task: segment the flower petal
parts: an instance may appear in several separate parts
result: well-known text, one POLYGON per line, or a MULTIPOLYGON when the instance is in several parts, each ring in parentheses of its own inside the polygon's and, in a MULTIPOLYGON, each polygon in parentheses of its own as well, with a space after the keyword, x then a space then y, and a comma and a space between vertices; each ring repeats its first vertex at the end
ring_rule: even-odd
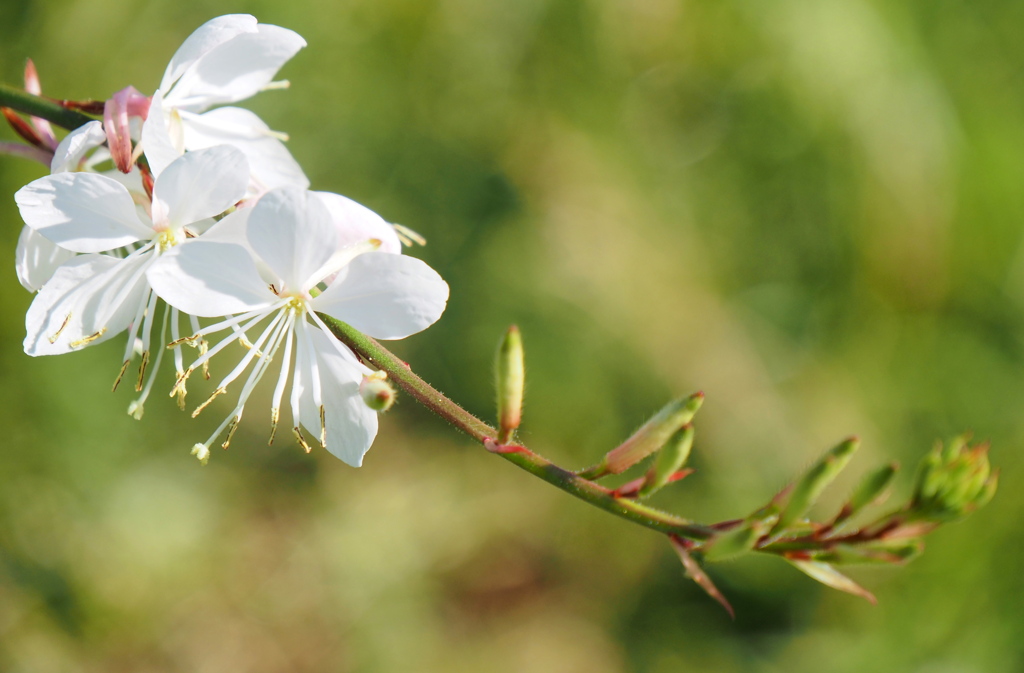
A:
POLYGON ((75 253, 61 248, 28 226, 22 228, 16 251, 16 271, 20 282, 28 291, 37 291, 48 281, 59 266, 73 257, 75 253))
POLYGON ((251 15, 236 14, 217 17, 207 22, 194 31, 182 44, 169 62, 159 88, 166 91, 194 62, 218 46, 243 33, 255 33, 257 29, 257 19, 251 15))
POLYGON ((234 107, 223 107, 198 115, 189 115, 183 119, 185 147, 192 150, 223 144, 228 144, 242 151, 249 162, 251 171, 252 193, 261 194, 272 189, 285 186, 308 188, 310 183, 299 165, 281 141, 273 136, 268 126, 252 111, 234 107))
POLYGON ((78 170, 87 153, 103 144, 107 138, 100 121, 91 121, 69 133, 56 148, 51 164, 51 174, 78 170))
POLYGON ((243 154, 234 148, 224 145, 188 153, 172 162, 156 180, 153 193, 153 221, 156 228, 167 226, 176 228, 223 213, 243 197, 249 180, 248 164, 243 154))
POLYGON ((33 356, 61 354, 107 340, 126 329, 135 315, 148 287, 145 282, 144 269, 153 257, 144 254, 123 259, 97 254, 75 256, 59 268, 36 296, 26 315, 26 337, 24 343, 25 352, 33 356))
POLYGON ((154 177, 159 177, 167 167, 184 153, 184 148, 180 142, 176 144, 171 132, 172 119, 163 106, 163 93, 159 90, 153 94, 148 115, 142 126, 141 141, 150 168, 154 177))
MULTIPOLYGON (((358 364, 353 357, 344 357, 335 344, 329 343, 331 338, 318 329, 311 329, 311 337, 319 371, 322 400, 325 409, 326 449, 352 467, 361 467, 363 457, 369 449, 377 433, 378 427, 378 415, 366 405, 359 394, 359 387, 365 368, 358 364)), ((320 420, 319 411, 313 403, 311 390, 307 381, 312 372, 297 367, 294 385, 298 384, 303 390, 300 409, 302 425, 315 437, 320 436, 320 420)))
POLYGON ((248 239, 246 234, 248 218, 252 211, 252 208, 241 208, 229 214, 218 221, 203 233, 201 237, 203 242, 212 242, 231 243, 245 247, 251 254, 255 254, 248 247, 248 239))
POLYGON ((439 318, 444 310, 449 292, 447 284, 432 268, 420 260, 412 257, 379 252, 371 252, 360 255, 342 269, 333 283, 320 295, 311 301, 314 310, 324 312, 345 322, 373 337, 381 339, 400 339, 425 329, 439 318))
POLYGON ((337 249, 337 232, 325 206, 307 191, 293 188, 282 188, 268 192, 253 208, 249 218, 247 233, 251 248, 277 275, 283 283, 283 289, 290 292, 300 292, 308 290, 307 284, 319 280, 312 278, 332 256, 337 249))
POLYGON ((251 97, 269 84, 279 69, 307 43, 294 31, 272 25, 260 24, 256 33, 242 33, 210 50, 187 69, 170 92, 165 94, 165 104, 194 112, 200 112, 214 105, 235 102, 251 97))
POLYGON ((161 298, 180 311, 200 317, 216 317, 240 313, 271 305, 277 299, 260 277, 251 255, 241 246, 228 243, 193 240, 180 244, 158 258, 148 270, 149 283, 161 298))
POLYGON ((139 220, 131 195, 123 185, 110 178, 96 174, 67 172, 44 177, 29 184, 16 193, 15 198, 23 219, 31 227, 56 244, 69 250, 86 253, 112 250, 140 240, 152 238, 153 230, 139 220))
POLYGON ((316 197, 327 207, 339 232, 339 245, 347 246, 371 239, 381 240, 379 251, 400 254, 402 249, 401 243, 393 227, 372 210, 344 196, 328 192, 312 192, 316 197))

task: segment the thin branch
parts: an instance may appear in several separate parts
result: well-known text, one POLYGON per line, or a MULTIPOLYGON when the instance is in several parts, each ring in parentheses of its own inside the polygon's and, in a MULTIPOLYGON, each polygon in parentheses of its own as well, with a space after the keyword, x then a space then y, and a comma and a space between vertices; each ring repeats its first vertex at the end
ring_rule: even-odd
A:
POLYGON ((713 529, 627 499, 615 497, 611 491, 558 466, 521 445, 499 446, 493 440, 499 435, 497 430, 475 417, 417 376, 408 365, 374 340, 345 323, 320 312, 320 316, 338 339, 373 365, 386 372, 390 379, 424 406, 487 447, 490 451, 562 490, 599 508, 656 531, 697 541, 710 540, 717 532, 713 529))
POLYGON ((74 130, 94 119, 80 112, 66 108, 56 101, 43 97, 34 95, 5 84, 0 83, 0 107, 7 107, 19 112, 44 119, 67 130, 74 130))

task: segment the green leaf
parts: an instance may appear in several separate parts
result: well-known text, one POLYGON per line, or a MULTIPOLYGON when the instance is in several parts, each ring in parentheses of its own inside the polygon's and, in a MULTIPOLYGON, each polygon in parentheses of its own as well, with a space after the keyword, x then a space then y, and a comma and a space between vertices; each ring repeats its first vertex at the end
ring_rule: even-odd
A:
POLYGON ((817 561, 786 559, 795 567, 817 581, 832 588, 864 598, 873 604, 877 603, 875 596, 849 578, 838 571, 829 564, 817 561))
POLYGON ((680 558, 687 576, 691 579, 726 610, 732 619, 735 619, 735 613, 729 602, 713 583, 709 576, 705 573, 697 562, 690 554, 684 542, 674 536, 670 536, 670 542, 680 558))

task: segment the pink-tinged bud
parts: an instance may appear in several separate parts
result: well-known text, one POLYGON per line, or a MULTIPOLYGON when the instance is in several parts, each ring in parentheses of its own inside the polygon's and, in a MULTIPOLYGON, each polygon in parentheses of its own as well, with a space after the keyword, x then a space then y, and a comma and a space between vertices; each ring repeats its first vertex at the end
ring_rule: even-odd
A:
POLYGON ((677 399, 667 405, 617 448, 608 453, 600 464, 586 471, 587 478, 594 478, 608 474, 619 474, 664 447, 677 432, 690 422, 705 398, 701 391, 688 397, 677 399))
POLYGON ((25 91, 35 95, 41 95, 41 86, 37 71, 32 60, 27 58, 24 73, 25 91))
POLYGON ((376 372, 363 378, 358 389, 365 404, 374 411, 383 412, 391 408, 396 398, 396 392, 386 380, 386 372, 376 372))
POLYGON ((133 87, 129 86, 116 93, 105 103, 103 121, 108 147, 115 165, 122 173, 130 173, 133 164, 132 145, 130 134, 130 117, 138 117, 143 120, 147 118, 151 99, 143 95, 133 87))
MULTIPOLYGON (((48 121, 38 117, 31 117, 32 124, 42 142, 51 150, 55 150, 58 144, 54 133, 52 127, 48 121)), ((25 90, 29 93, 39 96, 42 92, 41 85, 37 71, 32 60, 27 58, 24 74, 25 90)))
POLYGON ((45 146, 34 128, 17 115, 13 109, 4 107, 0 109, 4 117, 15 132, 24 140, 33 146, 45 149, 45 146))
POLYGON ((500 441, 504 443, 510 441, 515 431, 520 426, 525 382, 524 355, 521 335, 517 326, 512 325, 506 333, 499 347, 495 364, 495 371, 500 441))

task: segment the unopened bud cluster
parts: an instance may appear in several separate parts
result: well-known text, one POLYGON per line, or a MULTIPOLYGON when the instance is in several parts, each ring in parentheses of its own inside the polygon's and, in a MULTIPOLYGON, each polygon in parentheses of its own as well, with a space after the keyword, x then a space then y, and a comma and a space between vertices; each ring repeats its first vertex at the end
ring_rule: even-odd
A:
POLYGON ((939 443, 922 462, 910 507, 911 512, 919 518, 935 522, 946 522, 958 520, 989 502, 995 493, 998 482, 998 472, 993 473, 988 460, 988 444, 970 445, 968 436, 961 436, 951 441, 944 447, 939 443))

